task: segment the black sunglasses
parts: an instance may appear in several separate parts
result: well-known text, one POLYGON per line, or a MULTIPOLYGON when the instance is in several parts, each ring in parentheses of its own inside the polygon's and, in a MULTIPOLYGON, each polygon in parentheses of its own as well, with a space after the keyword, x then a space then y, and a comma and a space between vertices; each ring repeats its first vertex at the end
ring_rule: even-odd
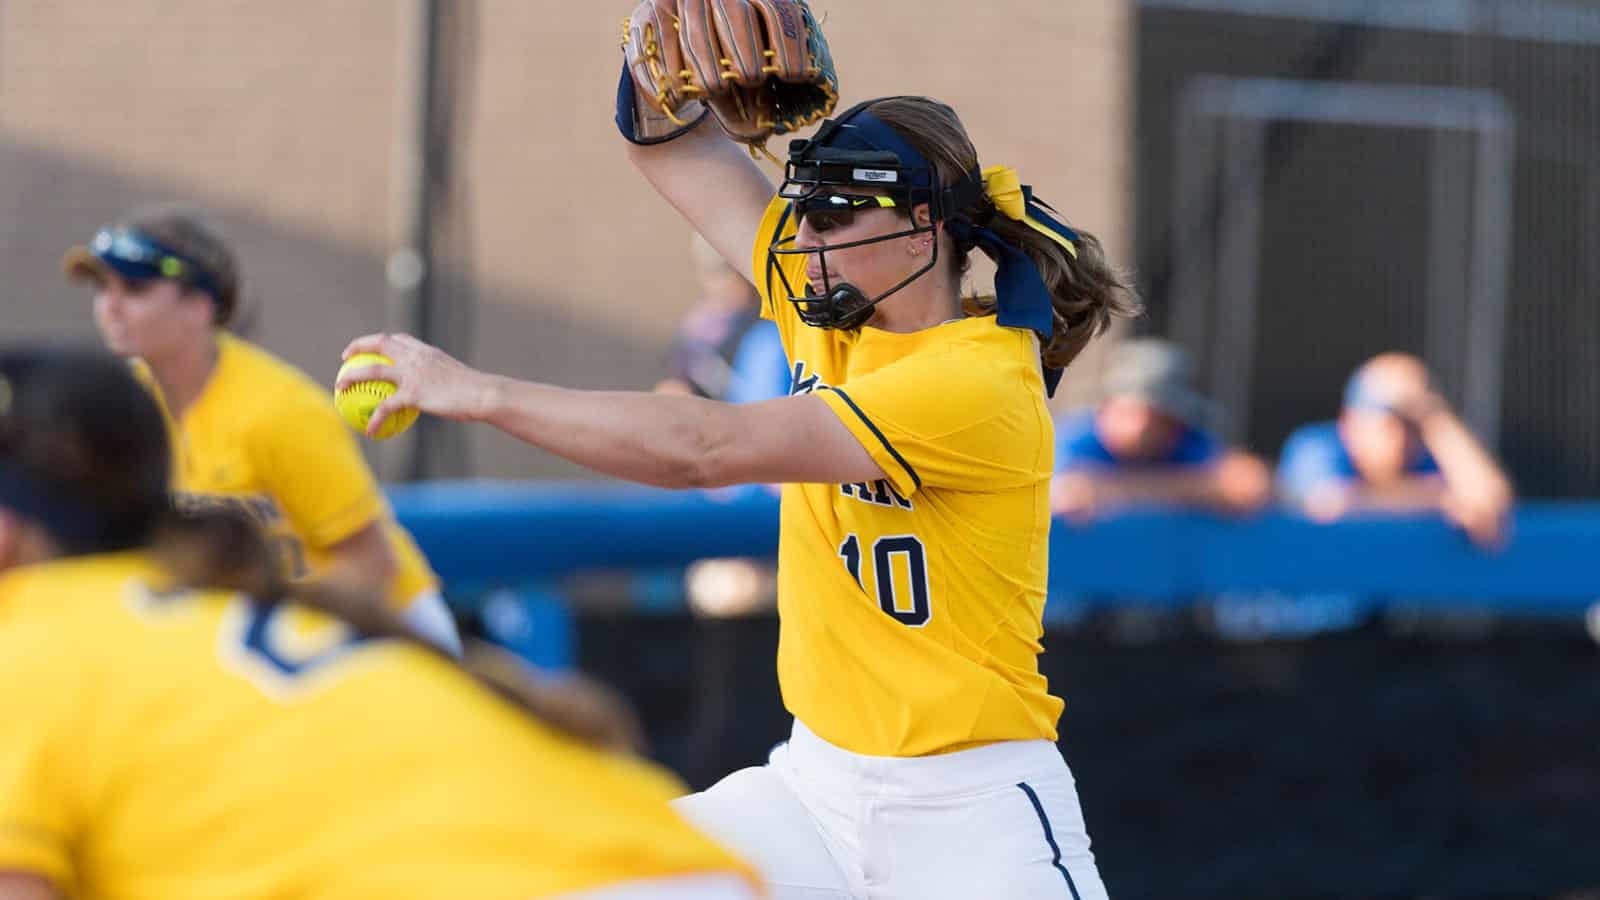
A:
POLYGON ((813 232, 822 233, 853 224, 858 211, 866 209, 895 208, 900 205, 891 196, 856 194, 827 191, 819 191, 792 201, 797 225, 809 220, 813 232))

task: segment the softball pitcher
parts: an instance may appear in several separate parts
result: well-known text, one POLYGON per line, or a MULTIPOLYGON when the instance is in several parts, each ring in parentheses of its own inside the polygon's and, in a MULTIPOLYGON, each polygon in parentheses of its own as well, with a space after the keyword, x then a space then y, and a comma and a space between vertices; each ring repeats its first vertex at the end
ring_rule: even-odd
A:
POLYGON ((396 364, 347 373, 346 383, 377 378, 398 385, 369 428, 402 407, 491 424, 535 445, 615 477, 677 487, 782 481, 778 675, 794 731, 765 766, 741 771, 679 804, 686 815, 757 863, 778 898, 904 900, 1104 897, 1071 774, 1055 743, 1061 705, 1038 670, 1046 579, 1053 435, 1046 397, 1067 364, 1116 316, 1134 315, 1139 305, 1092 235, 1065 225, 1005 166, 985 168, 954 111, 926 97, 889 97, 856 105, 789 146, 783 182, 776 192, 752 160, 768 136, 800 128, 832 111, 837 90, 828 49, 806 4, 792 0, 646 1, 629 18, 616 119, 640 172, 760 292, 795 370, 792 396, 740 407, 687 397, 576 391, 484 375, 405 335, 356 339, 345 352, 380 352, 396 364), (994 299, 962 297, 962 278, 972 251, 982 251, 998 264, 994 299))

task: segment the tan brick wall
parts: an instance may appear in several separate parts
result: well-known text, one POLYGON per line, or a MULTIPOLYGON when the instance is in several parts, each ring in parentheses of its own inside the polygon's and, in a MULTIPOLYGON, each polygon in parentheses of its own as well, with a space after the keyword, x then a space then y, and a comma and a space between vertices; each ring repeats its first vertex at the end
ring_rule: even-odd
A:
MULTIPOLYGON (((53 268, 61 250, 131 204, 178 198, 214 209, 242 251, 258 339, 327 381, 344 339, 385 322, 382 262, 394 228, 392 144, 404 97, 404 10, 398 0, 121 0, 15 0, 0 6, 0 263, 9 277, 0 301, 0 334, 90 333, 83 295, 62 283, 53 268)), ((475 52, 458 149, 467 274, 477 300, 471 356, 480 366, 584 387, 646 386, 655 379, 677 318, 693 298, 685 226, 626 165, 610 120, 617 27, 628 3, 558 3, 551 0, 481 0, 470 4, 475 52)), ((890 92, 921 92, 947 100, 962 113, 986 163, 1010 162, 1077 223, 1100 234, 1119 257, 1128 243, 1128 0, 995 0, 976 15, 972 4, 947 0, 816 0, 840 64, 845 103, 890 92)), ((491 434, 472 434, 474 468, 488 475, 562 474, 572 470, 491 434)))

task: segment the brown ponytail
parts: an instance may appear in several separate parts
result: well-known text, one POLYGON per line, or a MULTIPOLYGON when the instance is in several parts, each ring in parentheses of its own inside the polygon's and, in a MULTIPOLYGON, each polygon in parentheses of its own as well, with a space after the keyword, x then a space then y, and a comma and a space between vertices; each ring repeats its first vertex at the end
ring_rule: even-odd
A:
MULTIPOLYGON (((1032 259, 1051 293, 1054 310, 1054 334, 1048 345, 1040 349, 1044 366, 1064 368, 1082 351, 1092 337, 1105 331, 1113 319, 1140 316, 1143 308, 1129 277, 1109 263, 1096 236, 1073 226, 1079 237, 1076 257, 1025 224, 997 214, 986 196, 973 218, 987 221, 989 227, 1032 259)), ((953 185, 978 166, 977 152, 953 108, 937 101, 920 97, 893 97, 872 104, 872 113, 920 151, 936 168, 941 185, 953 185)), ((970 316, 994 313, 993 297, 964 298, 964 309, 970 316)), ((969 251, 952 253, 954 272, 964 274, 970 267, 969 251)))
POLYGON ((1046 367, 1064 368, 1086 347, 1091 338, 1104 332, 1115 318, 1132 318, 1142 314, 1142 304, 1128 277, 1109 263, 1096 236, 1079 228, 1073 228, 1079 237, 1076 256, 1023 223, 996 214, 989 227, 1019 248, 1034 261, 1051 293, 1054 316, 1054 332, 1050 344, 1040 349, 1043 362, 1046 367))
POLYGON ((642 729, 625 701, 605 686, 579 676, 564 677, 557 681, 536 678, 519 658, 484 642, 469 642, 459 662, 417 635, 379 598, 324 582, 286 583, 261 529, 244 515, 224 508, 167 515, 157 529, 153 550, 181 586, 205 589, 224 589, 248 594, 265 602, 289 602, 311 608, 339 620, 363 636, 402 641, 461 668, 494 693, 546 725, 592 745, 616 751, 643 751, 642 729))

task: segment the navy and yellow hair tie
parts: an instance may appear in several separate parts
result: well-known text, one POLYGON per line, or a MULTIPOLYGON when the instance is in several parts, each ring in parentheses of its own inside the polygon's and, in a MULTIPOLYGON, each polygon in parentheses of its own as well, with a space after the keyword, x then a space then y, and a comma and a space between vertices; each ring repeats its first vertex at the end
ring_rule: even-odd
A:
POLYGON ((1044 211, 1048 208, 1033 198, 1031 186, 1021 184, 1019 176, 1013 168, 1004 165, 987 167, 981 170, 985 193, 1000 214, 1014 221, 1021 222, 1059 245, 1074 258, 1078 257, 1077 243, 1080 239, 1076 232, 1055 220, 1044 211))

